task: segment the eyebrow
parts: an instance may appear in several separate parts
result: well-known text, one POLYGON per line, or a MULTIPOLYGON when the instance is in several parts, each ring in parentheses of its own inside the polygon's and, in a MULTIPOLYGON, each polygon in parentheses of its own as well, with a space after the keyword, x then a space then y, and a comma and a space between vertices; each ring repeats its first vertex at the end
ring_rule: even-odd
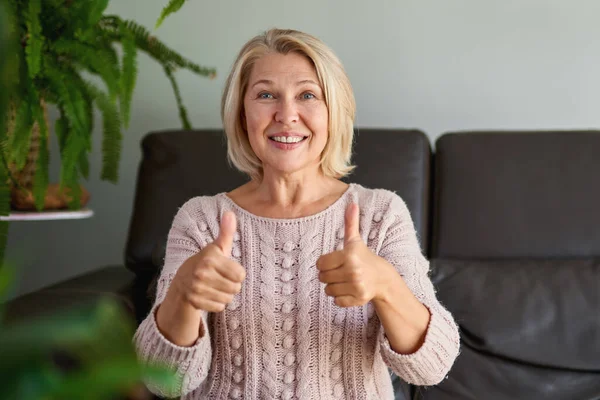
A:
MULTIPOLYGON (((316 82, 315 81, 310 79, 306 79, 306 80, 297 81, 296 86, 300 86, 304 84, 311 84, 320 87, 320 85, 316 82)), ((270 80, 266 79, 263 79, 256 82, 251 86, 253 87, 262 84, 270 85, 274 84, 274 82, 270 80)))

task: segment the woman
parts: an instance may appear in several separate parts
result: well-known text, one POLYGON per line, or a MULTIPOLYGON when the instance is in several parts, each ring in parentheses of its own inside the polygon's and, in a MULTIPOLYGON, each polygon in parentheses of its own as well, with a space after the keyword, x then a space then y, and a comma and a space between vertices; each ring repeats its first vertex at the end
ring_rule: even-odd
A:
POLYGON ((222 116, 228 141, 228 155, 233 164, 252 178, 250 182, 228 193, 193 198, 180 208, 172 225, 154 307, 139 328, 134 339, 141 359, 164 362, 176 368, 180 381, 174 393, 148 382, 150 389, 158 394, 188 399, 225 398, 266 399, 393 399, 393 393, 388 367, 407 382, 419 385, 435 385, 445 377, 459 351, 459 333, 451 315, 438 302, 427 274, 429 267, 419 248, 414 226, 404 202, 392 192, 343 183, 339 178, 349 173, 355 105, 349 80, 336 56, 320 40, 298 31, 273 29, 249 41, 242 49, 227 80, 222 103, 222 116))

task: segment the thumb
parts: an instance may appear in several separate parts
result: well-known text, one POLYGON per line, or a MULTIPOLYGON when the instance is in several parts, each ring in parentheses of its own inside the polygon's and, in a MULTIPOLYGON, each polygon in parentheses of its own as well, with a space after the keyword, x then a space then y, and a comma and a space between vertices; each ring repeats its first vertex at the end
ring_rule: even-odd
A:
POLYGON ((225 256, 230 257, 232 249, 233 242, 233 238, 236 231, 236 225, 237 223, 235 214, 231 211, 228 211, 223 214, 220 225, 220 230, 218 238, 213 242, 221 249, 225 256))
POLYGON ((359 226, 359 206, 355 203, 351 203, 347 208, 345 215, 345 228, 344 243, 347 244, 354 241, 361 240, 359 226))

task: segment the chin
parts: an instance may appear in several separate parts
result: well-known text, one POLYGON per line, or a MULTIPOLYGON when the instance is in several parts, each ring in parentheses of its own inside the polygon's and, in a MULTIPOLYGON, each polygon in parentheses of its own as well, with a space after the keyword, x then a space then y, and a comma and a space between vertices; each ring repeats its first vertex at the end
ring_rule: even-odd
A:
POLYGON ((291 163, 284 163, 280 164, 272 165, 270 169, 274 172, 281 174, 288 175, 303 171, 307 171, 311 170, 310 165, 305 164, 291 163))

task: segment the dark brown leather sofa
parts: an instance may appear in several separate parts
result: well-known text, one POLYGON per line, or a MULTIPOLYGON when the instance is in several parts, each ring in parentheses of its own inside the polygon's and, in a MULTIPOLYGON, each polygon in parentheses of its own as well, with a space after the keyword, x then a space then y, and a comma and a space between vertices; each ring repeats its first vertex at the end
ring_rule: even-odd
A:
MULTIPOLYGON (((396 399, 459 400, 600 400, 600 132, 467 132, 443 134, 432 146, 426 135, 418 130, 357 129, 354 161, 359 167, 348 180, 369 187, 379 187, 395 191, 407 202, 423 248, 431 262, 431 274, 439 297, 455 316, 461 329, 462 351, 447 379, 434 388, 412 387, 395 378, 396 399)), ((15 299, 8 306, 7 318, 12 321, 103 296, 118 297, 138 323, 147 315, 152 298, 152 282, 161 267, 166 236, 176 211, 190 197, 227 191, 244 182, 246 177, 231 169, 226 160, 222 131, 157 132, 149 134, 142 141, 143 157, 139 168, 135 201, 125 251, 125 266, 106 267, 91 273, 15 299)))

